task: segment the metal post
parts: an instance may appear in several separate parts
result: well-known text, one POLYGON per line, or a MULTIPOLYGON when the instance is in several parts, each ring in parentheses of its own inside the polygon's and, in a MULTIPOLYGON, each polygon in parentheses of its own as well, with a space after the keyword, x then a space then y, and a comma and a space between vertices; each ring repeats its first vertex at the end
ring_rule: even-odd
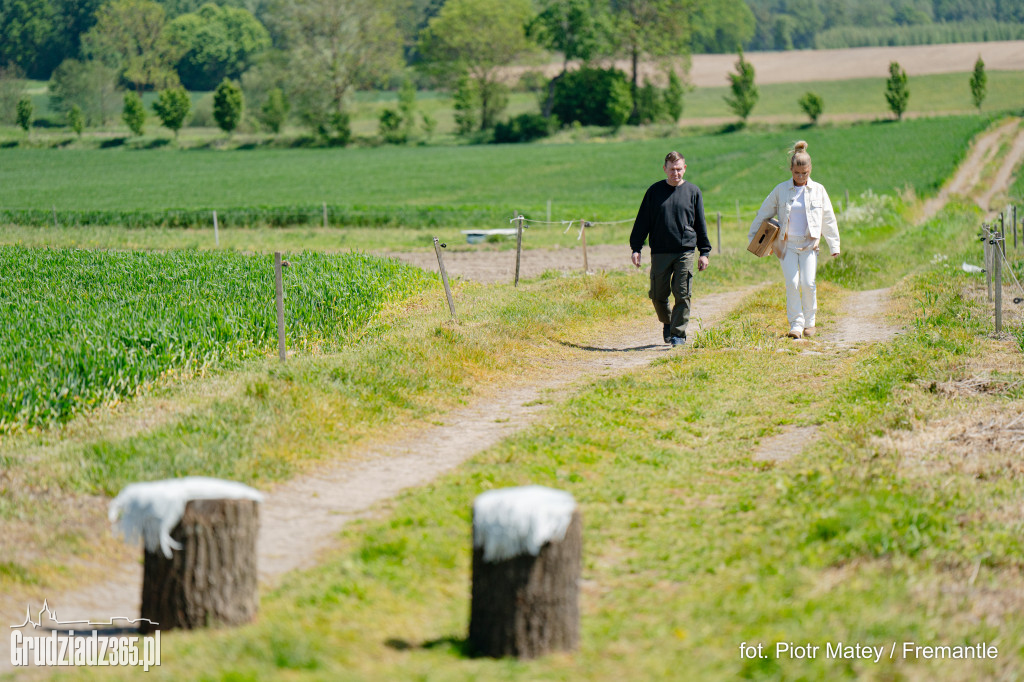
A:
POLYGON ((213 212, 213 225, 215 241, 215 246, 219 246, 219 240, 218 219, 216 209, 213 212))
POLYGON ((1017 249, 1018 247, 1017 234, 1017 208, 1015 204, 1012 208, 1012 225, 1014 248, 1017 249))
POLYGON ((328 215, 326 202, 323 202, 322 207, 322 216, 323 228, 327 229, 328 225, 328 215))
POLYGON ((58 226, 57 216, 55 206, 56 205, 52 206, 52 216, 53 220, 54 228, 57 228, 58 226))
POLYGON ((849 191, 847 188, 845 191, 845 200, 844 204, 843 213, 845 213, 848 209, 850 201, 849 198, 849 191))
POLYGON ((546 219, 550 224, 551 220, 551 214, 552 200, 548 198, 547 203, 547 214, 546 212, 547 217, 546 219))
POLYGON ((994 257, 994 278, 995 326, 996 333, 1000 333, 1002 325, 1002 251, 1001 238, 997 236, 994 239, 993 259, 994 257))
POLYGON ((586 241, 586 228, 592 225, 589 221, 581 220, 581 235, 583 258, 584 272, 585 274, 589 272, 586 241))
POLYGON ((451 316, 453 320, 456 319, 456 315, 448 278, 441 250, 447 246, 443 244, 440 244, 438 238, 434 236, 433 240, 435 251, 439 266, 439 269, 444 287, 451 316))
POLYGON ((275 278, 277 321, 279 344, 279 357, 282 362, 286 360, 285 326, 284 319, 284 300, 282 267, 282 256, 281 252, 275 252, 274 256, 275 278))
POLYGON ((520 270, 522 246, 523 218, 516 213, 517 237, 516 260, 514 286, 518 286, 520 274, 520 270))
POLYGON ((720 254, 721 252, 721 212, 717 212, 717 253, 720 254))

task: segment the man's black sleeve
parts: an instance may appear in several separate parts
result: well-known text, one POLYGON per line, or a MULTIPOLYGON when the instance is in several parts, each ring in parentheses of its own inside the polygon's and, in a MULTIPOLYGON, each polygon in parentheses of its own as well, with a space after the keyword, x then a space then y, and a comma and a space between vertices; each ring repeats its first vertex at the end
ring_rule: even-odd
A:
POLYGON ((639 253, 649 233, 652 221, 650 215, 649 200, 650 188, 644 196, 633 227, 630 238, 630 245, 632 253, 639 253))
POLYGON ((702 255, 706 255, 710 253, 712 248, 707 232, 707 227, 702 197, 702 193, 698 190, 696 194, 695 207, 695 220, 694 229, 696 234, 698 251, 702 255))

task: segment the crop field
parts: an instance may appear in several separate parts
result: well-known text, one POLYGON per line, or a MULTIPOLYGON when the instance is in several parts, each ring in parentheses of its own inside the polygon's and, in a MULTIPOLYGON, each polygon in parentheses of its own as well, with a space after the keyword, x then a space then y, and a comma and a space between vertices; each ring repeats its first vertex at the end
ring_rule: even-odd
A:
MULTIPOLYGON (((166 375, 192 376, 276 349, 277 340, 273 262, 269 258, 228 252, 112 252, 59 249, 32 249, 0 246, 0 309, 4 310, 0 327, 0 363, 6 369, 0 376, 0 434, 21 428, 59 423, 84 410, 121 401, 166 375)), ((289 349, 302 352, 334 348, 389 301, 400 299, 427 285, 429 275, 393 261, 359 254, 328 255, 308 253, 298 255, 284 272, 286 292, 286 336, 289 349)))
POLYGON ((319 224, 326 201, 331 225, 450 226, 505 226, 513 209, 533 219, 544 219, 548 200, 553 201, 553 218, 604 220, 630 219, 645 188, 660 177, 664 153, 676 148, 688 158, 687 179, 702 187, 707 212, 735 213, 736 205, 756 207, 769 188, 786 177, 786 151, 797 138, 806 139, 815 162, 814 177, 834 193, 890 192, 909 186, 919 195, 933 194, 963 156, 970 138, 990 123, 986 116, 957 116, 859 125, 680 136, 625 142, 608 141, 583 145, 557 144, 292 150, 175 151, 5 149, 0 174, 0 223, 52 224, 54 212, 60 224, 157 225, 210 225, 210 211, 217 208, 221 225, 282 224, 319 224))

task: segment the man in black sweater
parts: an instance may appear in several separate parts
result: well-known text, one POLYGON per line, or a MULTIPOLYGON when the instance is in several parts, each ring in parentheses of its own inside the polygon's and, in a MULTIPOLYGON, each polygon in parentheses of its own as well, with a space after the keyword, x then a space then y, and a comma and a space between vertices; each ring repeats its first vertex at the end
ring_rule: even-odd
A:
POLYGON ((699 250, 698 271, 704 271, 708 265, 711 248, 707 233, 702 196, 698 187, 683 180, 686 167, 684 158, 676 151, 667 154, 663 168, 667 178, 650 186, 645 194, 630 236, 633 265, 639 268, 643 243, 649 238, 651 251, 650 296, 659 319, 663 324, 663 341, 674 346, 682 346, 686 340, 686 328, 689 318, 694 255, 695 250, 699 250), (674 304, 670 309, 668 298, 670 290, 674 298, 674 304))

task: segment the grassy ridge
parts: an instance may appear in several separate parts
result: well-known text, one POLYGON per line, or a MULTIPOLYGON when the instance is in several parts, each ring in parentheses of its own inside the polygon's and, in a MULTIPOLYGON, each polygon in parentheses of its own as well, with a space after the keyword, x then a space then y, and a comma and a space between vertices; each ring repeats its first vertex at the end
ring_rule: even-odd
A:
MULTIPOLYGON (((84 410, 125 399, 165 374, 201 374, 210 368, 268 352, 277 342, 273 263, 269 258, 231 253, 169 252, 165 253, 101 252, 61 249, 30 249, 0 246, 0 278, 5 282, 0 297, 0 362, 6 369, 0 377, 0 392, 7 397, 0 406, 0 434, 21 427, 60 422, 84 410)), ((347 332, 365 323, 382 306, 422 288, 429 279, 424 272, 387 260, 358 254, 326 255, 309 253, 300 255, 285 273, 288 348, 300 351, 337 347, 347 332)))
POLYGON ((675 147, 688 157, 688 178, 703 189, 708 212, 735 213, 735 203, 755 207, 771 187, 786 176, 786 151, 798 137, 808 140, 815 163, 815 177, 835 194, 847 190, 855 196, 869 189, 882 192, 909 185, 920 195, 931 194, 954 169, 970 138, 989 123, 983 117, 950 117, 871 125, 683 137, 602 144, 303 150, 196 151, 179 153, 163 151, 5 150, 0 173, 0 221, 51 224, 54 206, 62 223, 158 224, 169 210, 179 224, 209 224, 212 207, 227 224, 277 222, 278 211, 292 212, 298 222, 320 223, 322 202, 326 201, 343 224, 425 226, 439 223, 490 226, 506 224, 513 209, 533 218, 544 218, 548 199, 554 200, 555 219, 587 217, 595 221, 631 218, 645 188, 659 177, 663 154, 675 147))

